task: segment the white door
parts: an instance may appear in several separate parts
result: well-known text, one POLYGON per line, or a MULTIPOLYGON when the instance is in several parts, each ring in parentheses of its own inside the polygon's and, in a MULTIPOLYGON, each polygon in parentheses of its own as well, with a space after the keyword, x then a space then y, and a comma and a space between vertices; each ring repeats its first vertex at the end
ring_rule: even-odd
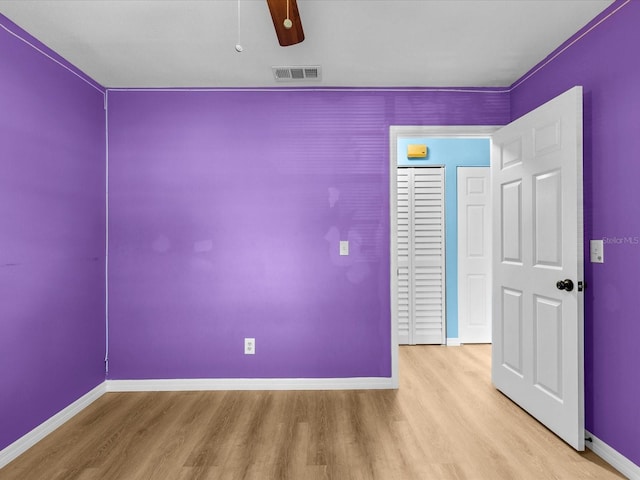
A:
POLYGON ((458 228, 458 313, 459 339, 461 343, 491 343, 491 246, 490 167, 458 167, 457 172, 458 228))
POLYGON ((575 87, 495 133, 493 137, 492 178, 494 226, 493 277, 493 310, 494 314, 492 376, 494 385, 574 448, 584 450, 583 309, 582 280, 583 276, 582 161, 582 88, 575 87))
POLYGON ((444 167, 417 167, 415 168, 397 168, 397 254, 398 276, 398 340, 400 344, 443 344, 445 340, 445 308, 444 221, 444 167))

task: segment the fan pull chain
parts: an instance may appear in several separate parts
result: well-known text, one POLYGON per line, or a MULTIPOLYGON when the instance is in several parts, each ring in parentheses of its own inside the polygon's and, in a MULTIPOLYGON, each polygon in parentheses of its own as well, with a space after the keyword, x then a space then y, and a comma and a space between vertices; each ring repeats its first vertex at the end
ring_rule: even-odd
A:
POLYGON ((289 13, 289 0, 286 0, 287 12, 286 18, 283 23, 284 27, 287 29, 291 29, 293 24, 293 23, 290 18, 289 13))
POLYGON ((240 0, 238 0, 237 3, 237 43, 235 47, 235 50, 240 54, 243 50, 240 39, 240 33, 241 17, 240 0))

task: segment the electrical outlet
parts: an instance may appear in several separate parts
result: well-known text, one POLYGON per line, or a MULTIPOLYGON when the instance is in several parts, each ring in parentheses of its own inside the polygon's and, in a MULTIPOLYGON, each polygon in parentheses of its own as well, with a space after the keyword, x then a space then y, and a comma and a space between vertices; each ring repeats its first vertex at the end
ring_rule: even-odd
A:
POLYGON ((255 353, 255 338, 244 338, 244 354, 247 355, 254 355, 255 353))
POLYGON ((349 241, 340 241, 339 244, 339 255, 342 256, 348 256, 349 254, 349 241))
POLYGON ((604 263, 604 247, 603 249, 604 244, 603 240, 590 240, 590 257, 591 263, 604 263))

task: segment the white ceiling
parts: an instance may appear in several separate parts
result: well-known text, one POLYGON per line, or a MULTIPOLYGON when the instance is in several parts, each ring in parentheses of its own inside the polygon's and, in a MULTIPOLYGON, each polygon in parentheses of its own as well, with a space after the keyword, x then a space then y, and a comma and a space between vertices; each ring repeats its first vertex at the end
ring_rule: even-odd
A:
POLYGON ((321 65, 322 81, 306 84, 310 86, 428 86, 432 87, 509 86, 610 4, 611 0, 297 0, 306 38, 300 45, 284 47, 278 45, 266 0, 240 0, 240 41, 245 51, 237 53, 234 46, 238 43, 238 0, 0 0, 0 12, 103 85, 109 87, 266 87, 283 84, 274 82, 271 66, 279 65, 321 65))

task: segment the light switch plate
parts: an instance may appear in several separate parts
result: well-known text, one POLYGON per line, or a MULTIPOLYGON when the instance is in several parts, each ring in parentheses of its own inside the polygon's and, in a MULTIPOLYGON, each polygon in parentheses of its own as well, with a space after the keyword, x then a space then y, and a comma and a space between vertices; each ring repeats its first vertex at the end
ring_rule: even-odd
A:
POLYGON ((590 257, 591 263, 604 263, 604 254, 603 247, 604 243, 603 240, 590 240, 590 257))
POLYGON ((348 256, 349 254, 349 242, 347 241, 340 241, 340 247, 339 245, 340 252, 340 256, 348 256))

